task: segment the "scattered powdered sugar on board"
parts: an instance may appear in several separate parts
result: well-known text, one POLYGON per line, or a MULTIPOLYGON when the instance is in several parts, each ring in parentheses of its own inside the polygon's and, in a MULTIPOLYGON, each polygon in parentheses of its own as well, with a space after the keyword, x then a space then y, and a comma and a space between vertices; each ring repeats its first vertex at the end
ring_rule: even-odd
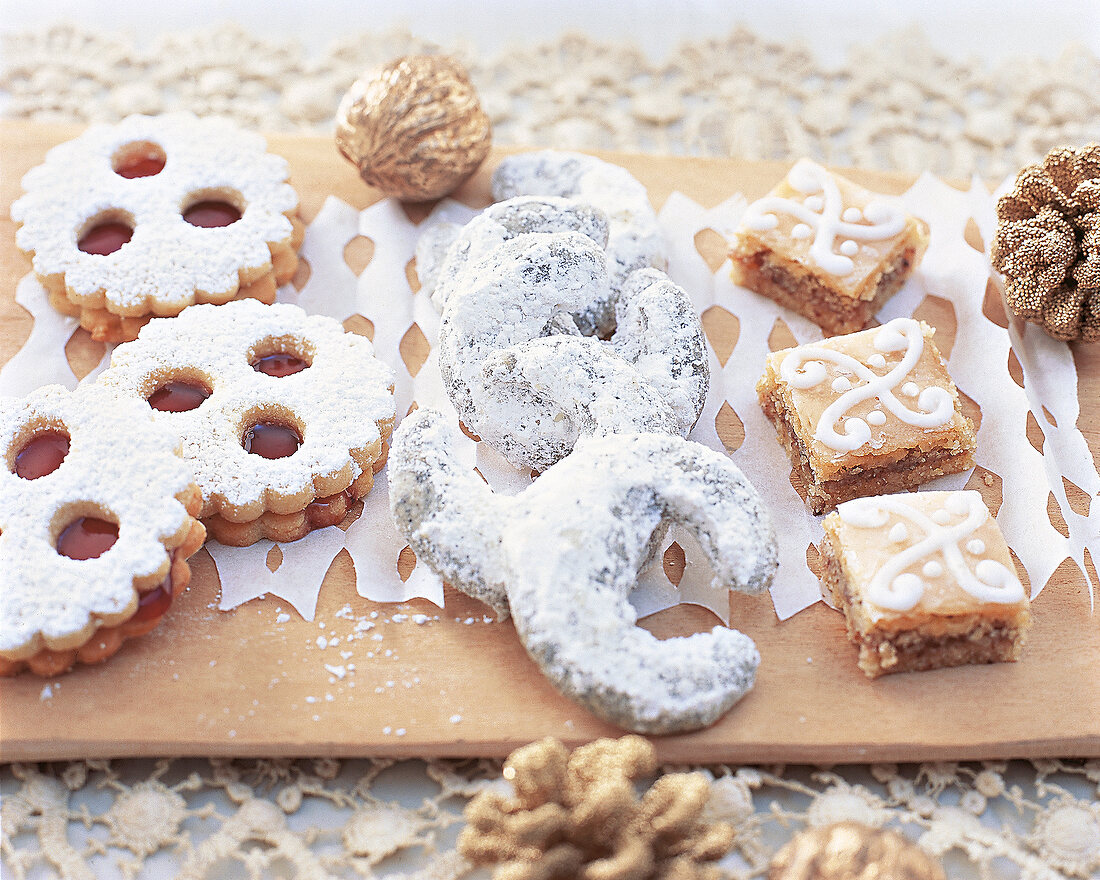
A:
MULTIPOLYGON (((1094 498, 1100 495, 1100 477, 1076 421, 1078 416, 1077 378, 1070 348, 1032 328, 1007 334, 981 313, 990 268, 988 258, 965 243, 965 225, 973 217, 986 242, 995 232, 994 197, 977 181, 963 193, 925 174, 898 202, 931 225, 932 243, 919 271, 879 315, 880 322, 912 313, 929 294, 951 301, 957 320, 957 341, 948 365, 958 387, 982 407, 977 462, 1002 478, 1004 500, 997 520, 1027 569, 1036 595, 1063 559, 1070 555, 1083 570, 1084 550, 1100 559, 1100 503, 1092 504, 1087 517, 1071 510, 1062 476, 1094 498), (1050 524, 1046 511, 1047 493, 1053 493, 1070 532, 1067 539, 1050 524), (1045 455, 1036 452, 1025 436, 1029 409, 1045 434, 1045 455), (1018 388, 1006 368, 1010 344, 1024 369, 1025 389, 1018 388)), ((699 313, 718 306, 740 321, 739 339, 723 366, 710 347, 711 391, 691 439, 722 450, 715 422, 726 403, 744 427, 745 441, 731 454, 771 509, 780 543, 780 571, 771 593, 778 616, 783 620, 820 599, 819 583, 806 564, 807 548, 821 540, 820 521, 809 514, 789 483, 790 463, 756 401, 755 391, 774 322, 782 318, 799 344, 821 338, 817 326, 766 299, 732 285, 726 263, 713 272, 696 249, 695 236, 708 227, 731 239, 747 201, 737 194, 710 210, 674 191, 658 214, 670 249, 669 275, 689 293, 699 313)), ((395 201, 384 200, 360 212, 331 196, 308 228, 301 253, 312 273, 301 292, 282 287, 278 298, 342 321, 357 312, 373 322, 375 354, 395 370, 398 420, 414 403, 454 413, 440 379, 434 346, 412 372, 402 355, 402 342, 414 325, 431 346, 440 320, 427 295, 411 291, 406 271, 422 229, 437 219, 463 223, 475 212, 447 199, 420 225, 413 224, 395 201), (373 258, 358 278, 344 259, 344 249, 358 235, 374 242, 373 258)), ((224 588, 220 607, 228 609, 266 592, 281 596, 311 619, 323 577, 336 553, 346 547, 354 560, 359 594, 374 601, 396 602, 421 597, 442 606, 442 584, 426 566, 418 564, 405 582, 398 576, 397 559, 405 544, 390 522, 385 469, 364 502, 364 512, 346 531, 327 529, 281 548, 285 558, 274 574, 267 569, 268 541, 243 549, 210 544, 224 588), (310 576, 295 578, 299 565, 310 576)), ((48 381, 77 384, 63 351, 76 322, 53 311, 32 276, 18 286, 19 302, 35 316, 35 326, 25 347, 0 372, 0 394, 22 394, 48 381)), ((643 573, 631 600, 641 615, 684 601, 699 602, 728 619, 726 603, 709 590, 710 571, 691 541, 672 529, 663 549, 675 541, 685 550, 687 565, 675 589, 658 561, 643 573)), ((514 468, 486 444, 469 441, 464 453, 496 490, 512 495, 530 482, 530 475, 514 468)), ((937 480, 927 488, 960 488, 969 474, 937 480)))

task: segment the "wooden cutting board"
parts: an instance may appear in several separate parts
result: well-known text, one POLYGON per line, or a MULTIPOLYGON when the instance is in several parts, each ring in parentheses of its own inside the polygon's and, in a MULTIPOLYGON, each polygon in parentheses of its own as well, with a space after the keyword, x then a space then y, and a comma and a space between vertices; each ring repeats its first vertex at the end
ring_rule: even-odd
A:
MULTIPOLYGON (((377 606, 356 595, 346 552, 336 559, 322 586, 315 622, 305 622, 277 596, 251 602, 229 613, 217 611, 218 575, 204 549, 193 558, 194 579, 156 632, 128 643, 112 661, 46 681, 28 674, 0 681, 0 759, 7 761, 130 756, 503 756, 517 746, 550 734, 574 744, 619 732, 557 694, 523 652, 511 624, 486 622, 486 608, 451 591, 444 611, 424 602, 377 606)), ((1021 663, 892 676, 871 682, 859 672, 839 614, 820 604, 780 623, 768 598, 733 597, 732 622, 755 640, 763 657, 755 689, 715 726, 702 732, 656 739, 661 759, 680 762, 851 762, 1100 755, 1100 611, 1092 612, 1082 575, 1066 562, 1034 604, 1034 628, 1021 663)), ((16 247, 7 208, 20 192, 19 179, 50 147, 78 130, 7 122, 0 127, 0 364, 12 356, 30 331, 31 319, 13 300, 16 284, 31 265, 16 247)), ((762 195, 786 169, 775 163, 613 156, 644 182, 658 207, 674 188, 710 207, 739 190, 751 198, 762 195)), ((325 138, 271 137, 270 148, 288 158, 307 222, 331 193, 360 209, 377 198, 325 138)), ((1095 457, 1100 449, 1100 345, 1074 348, 1080 376, 1081 426, 1095 457)), ((645 622, 658 635, 685 634, 714 625, 710 612, 682 605, 645 622)), ((868 186, 899 193, 908 181, 891 175, 854 172, 850 175, 868 186)), ((475 206, 488 201, 488 172, 483 170, 457 195, 475 206)), ((100 354, 80 333, 68 348, 73 361, 94 364, 100 354)))

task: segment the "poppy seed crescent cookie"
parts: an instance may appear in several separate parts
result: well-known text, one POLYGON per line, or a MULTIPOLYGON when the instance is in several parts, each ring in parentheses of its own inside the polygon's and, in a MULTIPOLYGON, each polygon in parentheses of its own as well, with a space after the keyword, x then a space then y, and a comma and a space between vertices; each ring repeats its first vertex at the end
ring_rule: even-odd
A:
POLYGON ((304 228, 297 216, 298 197, 287 181, 289 167, 283 158, 267 153, 264 139, 222 119, 176 113, 159 116, 132 115, 113 125, 93 125, 77 138, 50 149, 43 164, 23 176, 24 195, 11 206, 11 218, 21 225, 15 238, 19 247, 31 256, 34 270, 58 310, 77 317, 95 339, 115 342, 133 339, 142 325, 154 316, 173 316, 192 303, 222 303, 245 296, 273 303, 277 286, 293 277, 304 228))
POLYGON ((568 454, 579 436, 643 431, 686 436, 701 413, 710 381, 702 328, 689 297, 656 268, 633 271, 617 290, 612 286, 606 250, 609 225, 603 213, 587 204, 554 197, 520 197, 493 205, 465 226, 446 252, 432 299, 443 309, 437 346, 444 385, 464 424, 518 465, 543 470, 568 454))
POLYGON ((187 558, 200 547, 206 533, 196 518, 200 498, 187 466, 175 453, 176 439, 149 416, 147 409, 99 385, 84 385, 71 392, 58 385, 42 387, 24 398, 0 398, 0 641, 0 675, 12 675, 26 668, 44 677, 62 673, 76 662, 97 663, 114 654, 126 639, 153 630, 167 611, 173 596, 190 582, 187 558))
POLYGON ((500 201, 519 196, 555 196, 577 200, 593 206, 605 213, 609 221, 609 240, 606 248, 612 287, 618 290, 634 270, 645 268, 667 269, 667 258, 664 237, 644 186, 624 168, 581 153, 544 150, 505 157, 495 170, 492 179, 492 192, 495 200, 500 201))
POLYGON ((768 588, 777 567, 777 548, 769 517, 753 487, 725 455, 675 436, 641 433, 581 438, 572 454, 543 473, 531 486, 515 496, 496 495, 473 471, 461 468, 452 452, 458 433, 437 411, 418 410, 404 420, 395 433, 389 461, 390 503, 396 526, 420 559, 457 588, 492 605, 500 615, 509 610, 524 648, 558 690, 607 721, 640 733, 660 734, 697 729, 713 723, 752 687, 760 657, 750 637, 722 626, 687 637, 660 640, 635 625, 636 615, 628 600, 639 572, 658 552, 669 523, 677 522, 692 530, 712 567, 715 586, 756 594, 768 588))
POLYGON ((383 462, 384 444, 395 419, 392 371, 374 357, 370 340, 348 332, 332 318, 307 314, 297 306, 242 300, 219 306, 192 306, 175 318, 150 321, 135 341, 119 346, 99 380, 154 409, 154 420, 168 424, 182 440, 182 455, 193 469, 202 495, 202 517, 212 537, 223 543, 244 546, 265 537, 277 541, 297 540, 313 529, 336 524, 344 518, 349 504, 367 494, 383 462))

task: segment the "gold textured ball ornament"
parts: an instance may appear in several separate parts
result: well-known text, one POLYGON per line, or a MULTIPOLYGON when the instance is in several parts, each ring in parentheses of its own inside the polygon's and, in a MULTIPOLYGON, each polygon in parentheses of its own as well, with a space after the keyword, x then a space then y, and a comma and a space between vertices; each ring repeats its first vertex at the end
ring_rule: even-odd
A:
POLYGON ((357 166, 364 181, 390 196, 409 201, 425 201, 439 198, 454 190, 475 171, 487 155, 491 142, 491 126, 465 68, 451 57, 416 55, 403 57, 356 81, 344 96, 337 112, 336 144, 341 153, 357 166))
POLYGON ((768 880, 945 880, 944 870, 936 860, 908 838, 898 832, 874 828, 857 822, 845 821, 822 827, 810 828, 799 833, 776 854, 769 866, 768 880))
POLYGON ((1013 189, 997 202, 998 225, 991 251, 992 266, 1004 276, 1006 301, 1016 315, 1043 328, 1049 335, 1062 340, 1100 341, 1100 143, 1091 143, 1081 148, 1059 147, 1051 150, 1041 162, 1025 167, 1016 178, 1013 189))

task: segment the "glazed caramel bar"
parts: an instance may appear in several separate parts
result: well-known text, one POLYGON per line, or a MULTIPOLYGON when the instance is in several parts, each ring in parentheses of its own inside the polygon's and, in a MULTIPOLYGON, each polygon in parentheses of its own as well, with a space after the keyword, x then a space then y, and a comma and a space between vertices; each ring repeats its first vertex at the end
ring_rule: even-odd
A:
POLYGON ((879 196, 803 158, 767 196, 749 206, 743 217, 731 255, 734 282, 768 297, 817 323, 829 335, 849 333, 864 329, 884 303, 899 290, 920 261, 928 244, 928 225, 882 200, 879 196))
POLYGON ((926 492, 859 499, 846 502, 824 520, 825 537, 822 547, 824 585, 834 604, 844 612, 850 639, 859 647, 859 666, 871 679, 884 674, 1018 659, 1030 621, 1029 603, 1000 530, 977 491, 950 492, 926 492))
POLYGON ((760 404, 777 429, 778 436, 804 480, 810 509, 817 515, 848 499, 910 490, 932 479, 972 467, 976 441, 972 422, 962 414, 957 390, 932 339, 934 329, 911 318, 900 318, 880 327, 769 354, 757 390, 760 404))

